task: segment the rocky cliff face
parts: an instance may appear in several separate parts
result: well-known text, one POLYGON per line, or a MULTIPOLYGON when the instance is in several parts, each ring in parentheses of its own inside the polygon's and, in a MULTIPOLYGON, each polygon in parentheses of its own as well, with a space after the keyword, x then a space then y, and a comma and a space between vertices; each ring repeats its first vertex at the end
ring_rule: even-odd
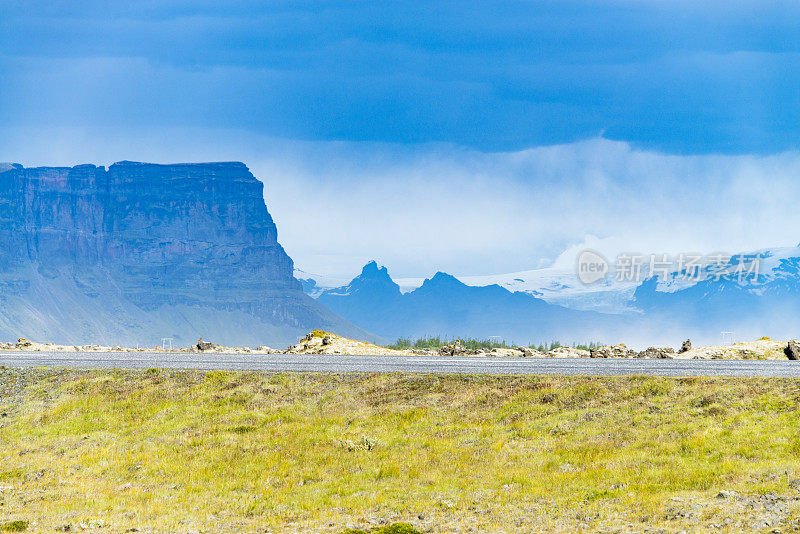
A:
POLYGON ((302 332, 315 328, 331 329, 359 337, 368 336, 302 293, 300 283, 292 277, 293 263, 277 241, 277 229, 263 201, 263 186, 242 163, 220 163, 160 165, 120 161, 107 169, 92 165, 58 168, 24 168, 19 165, 0 166, 0 295, 0 338, 26 337, 73 343, 152 343, 165 336, 185 343, 200 335, 225 344, 287 344, 302 332))

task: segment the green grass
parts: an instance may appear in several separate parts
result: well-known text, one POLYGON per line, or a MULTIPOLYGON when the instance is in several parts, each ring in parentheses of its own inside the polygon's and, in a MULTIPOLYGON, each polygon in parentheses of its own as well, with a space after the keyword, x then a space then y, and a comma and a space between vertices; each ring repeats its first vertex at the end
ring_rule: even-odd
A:
POLYGON ((406 522, 421 532, 484 531, 527 532, 644 530, 644 526, 674 532, 792 531, 800 516, 789 481, 800 477, 800 381, 778 379, 507 377, 382 374, 323 375, 158 371, 21 371, 0 370, 0 409, 9 416, 0 420, 0 526, 25 521, 29 531, 51 532, 59 526, 119 533, 133 527, 158 531, 291 531, 340 533, 349 527, 364 531, 406 522), (763 508, 714 499, 722 488, 750 500, 771 492, 787 498, 780 525, 751 528, 763 508))
POLYGON ((311 332, 311 336, 313 337, 324 338, 324 337, 332 335, 330 332, 327 332, 322 330, 316 329, 311 332))

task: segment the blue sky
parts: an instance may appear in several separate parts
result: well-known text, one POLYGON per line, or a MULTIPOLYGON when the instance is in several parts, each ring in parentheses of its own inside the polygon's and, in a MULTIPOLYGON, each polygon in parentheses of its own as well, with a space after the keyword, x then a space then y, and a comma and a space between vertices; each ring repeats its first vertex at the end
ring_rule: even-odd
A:
MULTIPOLYGON (((338 208, 350 198, 362 198, 371 178, 384 191, 416 182, 425 168, 429 196, 446 203, 459 182, 480 183, 474 196, 457 195, 464 210, 497 209, 513 204, 509 196, 529 198, 560 183, 566 192, 581 196, 581 177, 597 165, 584 156, 587 145, 601 151, 622 147, 620 157, 648 153, 654 162, 681 161, 690 204, 702 205, 728 186, 708 164, 721 154, 753 168, 761 186, 771 187, 768 164, 791 161, 779 171, 791 175, 795 159, 772 156, 798 151, 800 119, 800 5, 796 2, 704 2, 676 0, 497 2, 488 1, 370 2, 170 2, 46 2, 5 0, 0 6, 0 159, 35 164, 109 163, 122 158, 158 161, 242 159, 265 181, 270 209, 281 215, 290 199, 288 179, 343 195, 338 208), (549 146, 574 147, 550 153, 586 164, 538 160, 511 171, 493 171, 486 161, 518 159, 532 149, 549 146), (491 185, 512 180, 514 190, 491 185), (314 156, 335 153, 333 160, 314 156)), ((505 220, 477 241, 492 257, 472 254, 469 239, 483 232, 445 228, 450 241, 430 241, 424 227, 448 223, 407 205, 396 205, 397 221, 363 240, 363 251, 352 250, 352 226, 341 221, 342 235, 330 237, 332 246, 350 250, 342 260, 320 260, 338 252, 307 255, 297 235, 330 225, 323 215, 304 211, 305 223, 288 214, 277 218, 288 248, 300 265, 323 270, 351 270, 364 258, 388 256, 403 275, 422 275, 439 266, 469 274, 525 268, 584 238, 598 224, 567 225, 571 230, 534 240, 522 229, 515 240, 501 234, 505 220), (418 222, 418 235, 409 227, 408 238, 428 245, 413 252, 416 262, 392 250, 390 237, 410 218, 418 222)), ((603 162, 604 179, 626 192, 662 174, 644 169, 622 171, 603 162)), ((712 218, 702 246, 717 239, 729 246, 750 246, 712 218)), ((790 237, 760 229, 765 238, 786 241, 790 237)), ((606 238, 622 233, 610 225, 601 224, 606 238)), ((750 215, 751 221, 772 220, 765 212, 750 215)), ((659 209, 657 197, 640 214, 659 209)))

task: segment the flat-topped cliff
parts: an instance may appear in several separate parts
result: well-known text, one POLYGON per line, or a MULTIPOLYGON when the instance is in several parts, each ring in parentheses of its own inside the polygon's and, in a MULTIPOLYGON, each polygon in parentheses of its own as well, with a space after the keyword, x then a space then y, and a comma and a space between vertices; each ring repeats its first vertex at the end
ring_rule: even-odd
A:
POLYGON ((0 165, 0 306, 0 338, 31 337, 70 343, 153 343, 166 336, 185 342, 202 335, 222 343, 283 345, 312 328, 344 329, 361 338, 368 335, 302 293, 300 284, 293 276, 293 262, 277 241, 277 228, 264 203, 263 186, 242 162, 163 165, 123 161, 106 168, 92 165, 26 168, 16 164, 0 165))

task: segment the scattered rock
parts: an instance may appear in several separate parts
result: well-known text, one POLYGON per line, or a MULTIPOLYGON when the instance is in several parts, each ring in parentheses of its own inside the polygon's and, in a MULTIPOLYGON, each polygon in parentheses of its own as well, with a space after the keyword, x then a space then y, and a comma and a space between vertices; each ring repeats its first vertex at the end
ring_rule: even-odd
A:
POLYGON ((457 339, 453 344, 443 346, 438 350, 437 354, 441 356, 482 356, 486 355, 495 356, 512 356, 516 357, 533 355, 532 351, 526 347, 497 347, 490 350, 476 349, 469 349, 463 346, 457 339))
MULTIPOLYGON (((651 347, 639 352, 627 348, 624 344, 606 345, 588 350, 565 347, 560 347, 544 352, 526 347, 499 347, 491 349, 468 349, 459 341, 439 348, 391 349, 368 343, 348 339, 329 332, 317 330, 308 334, 296 345, 283 350, 262 346, 255 348, 222 346, 199 339, 197 344, 170 351, 181 353, 212 352, 222 354, 249 354, 254 353, 269 354, 286 353, 370 355, 478 356, 574 358, 670 358, 693 359, 760 359, 775 360, 785 358, 800 360, 800 342, 793 340, 788 343, 764 338, 755 341, 738 342, 733 345, 691 347, 691 341, 687 339, 677 352, 670 348, 651 347)), ((118 347, 95 345, 57 345, 50 343, 39 343, 20 337, 17 343, 0 343, 0 350, 72 352, 164 352, 161 347, 118 347)))
POLYGON ((784 348, 784 353, 789 360, 800 360, 800 343, 796 340, 790 340, 788 343, 786 348, 784 348))
POLYGON ((717 499, 728 499, 732 497, 733 493, 729 491, 725 490, 721 490, 716 496, 717 499))

